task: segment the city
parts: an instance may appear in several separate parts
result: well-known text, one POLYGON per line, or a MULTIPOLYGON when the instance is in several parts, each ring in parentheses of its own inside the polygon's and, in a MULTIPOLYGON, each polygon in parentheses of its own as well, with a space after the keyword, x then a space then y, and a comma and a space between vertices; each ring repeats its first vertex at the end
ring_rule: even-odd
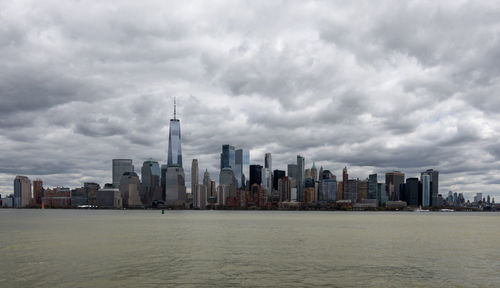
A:
POLYGON ((73 189, 64 187, 43 188, 43 180, 37 179, 32 182, 25 176, 15 176, 13 188, 14 193, 0 200, 2 208, 76 208, 133 209, 162 208, 177 209, 239 209, 326 210, 373 210, 446 211, 498 211, 500 207, 488 194, 484 199, 482 193, 477 193, 472 202, 464 199, 464 194, 450 191, 446 196, 439 193, 439 171, 431 169, 421 172, 420 179, 416 177, 405 178, 405 173, 398 171, 385 172, 385 182, 379 182, 379 175, 371 174, 365 179, 350 179, 347 166, 343 169, 341 179, 327 169, 317 168, 314 162, 311 168, 305 168, 305 157, 298 155, 295 163, 287 164, 287 171, 272 168, 272 153, 265 153, 264 166, 250 163, 250 152, 224 143, 220 157, 220 170, 218 182, 205 170, 201 182, 198 159, 192 159, 191 170, 191 194, 187 192, 182 155, 180 122, 176 114, 176 105, 174 100, 174 115, 170 122, 168 142, 168 163, 161 165, 153 159, 144 160, 141 170, 141 178, 135 171, 132 159, 112 159, 112 183, 107 183, 101 188, 100 184, 86 181, 82 187, 73 189))

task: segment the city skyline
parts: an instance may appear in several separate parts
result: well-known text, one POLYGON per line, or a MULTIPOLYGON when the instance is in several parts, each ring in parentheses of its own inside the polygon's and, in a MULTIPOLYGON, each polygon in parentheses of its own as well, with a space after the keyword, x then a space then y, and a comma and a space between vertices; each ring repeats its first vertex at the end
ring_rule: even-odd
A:
MULTIPOLYGON (((137 174, 143 161, 152 158, 164 165, 167 161, 168 133, 174 96, 178 103, 178 116, 182 123, 182 148, 184 167, 197 158, 200 173, 208 169, 212 179, 219 179, 221 145, 228 144, 250 151, 251 163, 264 166, 264 153, 272 153, 272 169, 287 170, 287 164, 296 162, 296 155, 304 155, 306 169, 316 163, 340 177, 344 166, 348 166, 350 178, 366 179, 370 174, 401 170, 409 179, 432 167, 440 172, 440 193, 444 195, 450 190, 464 193, 470 200, 477 192, 500 198, 499 99, 495 94, 499 87, 498 54, 500 43, 495 39, 499 8, 493 3, 410 3, 388 2, 384 5, 365 3, 374 13, 365 15, 360 25, 348 20, 360 7, 355 3, 344 4, 309 2, 286 6, 267 2, 222 3, 217 7, 190 7, 176 2, 169 10, 159 2, 151 7, 124 4, 104 7, 91 3, 41 4, 31 10, 28 2, 18 1, 6 3, 0 36, 4 44, 0 58, 6 67, 0 76, 0 194, 12 194, 12 181, 17 174, 42 179, 46 186, 80 187, 84 182, 110 183, 110 159, 132 158, 137 174), (146 22, 135 23, 130 15, 148 15, 146 22), (461 35, 474 35, 465 40, 461 35), (229 16, 221 11, 232 11, 229 16)), ((186 186, 190 188, 190 167, 185 167, 186 186)))

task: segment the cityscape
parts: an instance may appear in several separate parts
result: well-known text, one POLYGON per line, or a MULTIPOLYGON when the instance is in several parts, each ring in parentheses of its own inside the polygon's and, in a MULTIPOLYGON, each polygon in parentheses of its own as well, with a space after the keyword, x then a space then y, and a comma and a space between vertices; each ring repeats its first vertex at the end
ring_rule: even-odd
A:
POLYGON ((14 194, 0 199, 2 208, 83 208, 124 209, 230 209, 347 210, 404 210, 424 212, 431 211, 496 211, 500 207, 490 195, 483 197, 482 193, 477 193, 472 202, 464 199, 464 194, 450 191, 446 196, 439 193, 439 171, 430 168, 421 172, 420 178, 414 177, 405 178, 404 172, 398 171, 385 172, 385 182, 379 182, 379 174, 371 174, 365 179, 350 179, 347 166, 342 171, 342 175, 338 177, 327 168, 321 167, 317 168, 314 162, 311 168, 305 167, 305 158, 298 154, 295 162, 287 165, 287 170, 272 169, 272 153, 265 153, 264 166, 250 163, 250 152, 227 144, 221 146, 219 179, 212 179, 207 169, 203 172, 197 159, 191 159, 191 190, 187 192, 181 146, 182 141, 180 120, 177 116, 175 98, 174 111, 169 127, 167 164, 161 164, 153 159, 144 160, 138 177, 132 159, 112 159, 112 181, 101 187, 99 183, 85 182, 83 187, 73 189, 65 187, 44 188, 42 179, 31 180, 26 176, 16 176, 13 185, 14 194))

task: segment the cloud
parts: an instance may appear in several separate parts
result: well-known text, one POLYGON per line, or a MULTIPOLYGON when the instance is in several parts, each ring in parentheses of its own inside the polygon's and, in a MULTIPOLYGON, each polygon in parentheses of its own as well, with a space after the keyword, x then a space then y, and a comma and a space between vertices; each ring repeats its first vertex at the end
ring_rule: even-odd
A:
POLYGON ((346 164, 352 177, 363 179, 370 173, 382 173, 395 169, 403 170, 409 176, 418 176, 423 169, 434 168, 441 172, 441 193, 451 190, 468 193, 482 192, 500 196, 497 172, 500 165, 498 146, 500 98, 496 96, 500 86, 498 27, 498 5, 494 2, 410 2, 388 1, 383 3, 306 1, 292 4, 279 1, 255 1, 244 3, 230 1, 185 3, 157 1, 144 5, 129 1, 117 3, 98 3, 43 1, 34 6, 28 1, 5 1, 0 16, 0 62, 0 194, 11 193, 14 175, 25 174, 32 178, 41 177, 48 186, 78 186, 87 181, 111 182, 111 158, 132 158, 138 172, 143 161, 151 157, 165 164, 168 141, 168 123, 173 114, 173 97, 177 99, 183 139, 184 165, 189 188, 191 159, 198 158, 201 172, 206 169, 218 180, 220 145, 228 143, 251 151, 252 162, 262 163, 265 151, 273 153, 273 166, 286 170, 286 164, 295 162, 297 154, 305 155, 307 166, 314 161, 338 175, 346 164))

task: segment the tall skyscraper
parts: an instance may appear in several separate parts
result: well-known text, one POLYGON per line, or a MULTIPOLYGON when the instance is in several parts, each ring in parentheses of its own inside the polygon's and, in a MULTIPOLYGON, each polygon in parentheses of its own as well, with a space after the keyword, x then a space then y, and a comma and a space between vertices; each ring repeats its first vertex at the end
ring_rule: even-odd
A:
POLYGON ((368 199, 378 199, 377 197, 377 193, 378 175, 376 174, 371 174, 369 175, 368 192, 368 199))
POLYGON ((305 158, 299 155, 297 155, 297 201, 302 202, 303 200, 304 183, 305 166, 305 158))
POLYGON ((168 155, 168 159, 167 166, 174 166, 183 167, 182 161, 181 138, 181 134, 180 121, 176 117, 176 104, 174 98, 174 118, 170 120, 169 135, 168 155))
POLYGON ((422 206, 427 207, 431 206, 430 205, 431 195, 431 186, 430 175, 424 174, 425 175, 421 175, 422 189, 422 206))
POLYGON ((262 181, 262 168, 264 168, 260 165, 250 165, 250 173, 249 186, 251 186, 254 184, 256 184, 261 185, 262 181))
POLYGON ((431 169, 429 169, 424 172, 421 173, 421 177, 424 175, 428 175, 430 176, 431 186, 431 201, 430 205, 433 206, 439 206, 440 204, 438 200, 439 188, 439 171, 438 171, 431 169))
MULTIPOLYGON (((122 199, 123 207, 134 208, 138 208, 143 206, 139 193, 141 186, 140 180, 138 176, 135 172, 125 172, 121 178, 119 188, 120 194, 122 199)), ((96 199, 97 197, 97 191, 96 193, 96 199)), ((97 204, 97 198, 96 200, 96 206, 97 204)))
POLYGON ((191 191, 193 202, 193 206, 198 207, 197 202, 198 204, 199 193, 198 189, 199 181, 199 173, 198 162, 197 158, 192 160, 191 171, 191 191))
POLYGON ((28 206, 30 203, 32 198, 31 193, 31 182, 29 178, 25 176, 16 176, 14 180, 14 207, 19 208, 28 206))
POLYGON ((120 182, 122 175, 126 172, 134 172, 134 167, 132 163, 132 159, 112 159, 112 183, 114 188, 119 188, 120 182))
POLYGON ((274 170, 273 173, 273 188, 274 190, 278 190, 278 180, 284 177, 285 177, 285 171, 281 170, 274 170))
POLYGON ((400 185, 405 182, 405 174, 401 172, 397 171, 392 171, 394 172, 387 172, 386 175, 386 184, 387 194, 389 195, 389 199, 395 201, 401 200, 401 196, 400 185))
POLYGON ((417 206, 419 201, 418 202, 419 183, 418 178, 407 178, 406 181, 405 189, 406 201, 409 206, 417 206))
POLYGON ((170 120, 168 156, 167 170, 165 176, 165 200, 167 205, 180 206, 185 206, 186 196, 185 178, 182 161, 181 140, 180 120, 176 118, 176 104, 174 98, 174 118, 170 120))
POLYGON ((345 192, 347 189, 346 190, 346 186, 348 182, 348 172, 347 167, 344 167, 343 170, 342 181, 343 189, 344 194, 345 192))
POLYGON ((268 171, 272 171, 272 160, 271 153, 266 153, 265 156, 265 164, 264 168, 266 168, 270 170, 268 171))
POLYGON ((161 186, 161 170, 158 162, 152 159, 147 159, 149 160, 144 161, 141 171, 141 179, 142 179, 140 195, 141 196, 141 200, 145 206, 151 206, 154 201, 163 201, 163 194, 161 186))
POLYGON ((230 144, 224 144, 226 145, 222 145, 221 162, 220 168, 221 170, 224 168, 229 168, 234 169, 236 163, 235 150, 234 146, 228 145, 230 144))
POLYGON ((33 181, 33 198, 35 203, 37 204, 41 204, 41 201, 43 197, 43 182, 41 179, 37 179, 33 181))
POLYGON ((296 179, 298 174, 297 169, 297 164, 288 164, 287 169, 287 176, 291 178, 296 179))
POLYGON ((314 161, 311 169, 311 176, 314 181, 317 181, 318 179, 318 171, 315 165, 315 163, 314 161))

